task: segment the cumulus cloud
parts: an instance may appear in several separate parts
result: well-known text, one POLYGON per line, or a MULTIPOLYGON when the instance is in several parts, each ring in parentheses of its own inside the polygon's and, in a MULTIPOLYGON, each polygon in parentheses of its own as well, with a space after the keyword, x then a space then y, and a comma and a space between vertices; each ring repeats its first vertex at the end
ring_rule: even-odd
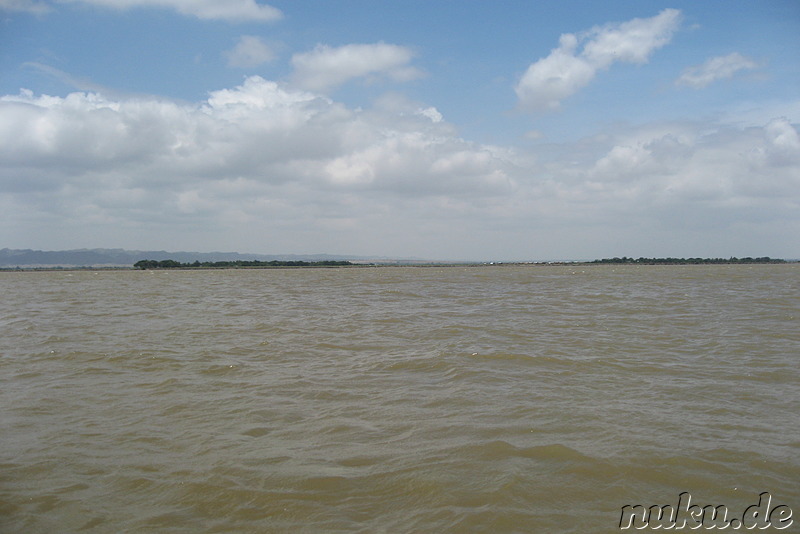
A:
POLYGON ((428 107, 426 108, 421 108, 416 111, 417 114, 426 117, 435 123, 443 121, 443 115, 434 107, 428 107))
POLYGON ((738 53, 732 53, 728 55, 710 58, 703 64, 687 68, 676 81, 676 84, 691 87, 697 89, 701 89, 706 87, 716 81, 733 77, 738 72, 744 70, 754 69, 758 67, 758 63, 753 60, 738 53))
POLYGON ((706 248, 675 250, 681 254, 724 254, 708 247, 757 228, 770 231, 761 242, 777 247, 744 253, 778 255, 787 253, 788 235, 800 226, 800 137, 798 125, 783 117, 756 126, 687 121, 630 127, 565 144, 533 143, 525 151, 464 141, 435 108, 390 95, 370 109, 352 109, 328 97, 250 76, 241 85, 211 92, 204 101, 190 104, 145 98, 107 97, 80 91, 61 98, 25 92, 0 97, 0 240, 12 246, 20 240, 19 226, 32 234, 51 236, 52 243, 37 241, 37 247, 80 248, 87 235, 106 245, 148 248, 224 249, 258 252, 342 252, 416 254, 440 258, 474 258, 475 251, 520 250, 520 255, 539 259, 545 246, 548 255, 570 255, 558 240, 595 242, 586 254, 608 254, 628 226, 650 229, 629 246, 643 255, 659 255, 649 244, 660 235, 705 240, 706 248), (705 230, 719 228, 711 241, 705 230))
POLYGON ((796 126, 781 117, 759 127, 737 128, 729 125, 687 122, 664 125, 660 128, 640 129, 612 138, 604 154, 586 169, 584 182, 605 193, 625 191, 633 194, 631 208, 665 211, 667 207, 696 205, 695 210, 703 206, 709 209, 755 208, 782 196, 784 201, 775 203, 776 207, 781 204, 787 209, 800 201, 800 175, 794 175, 800 162, 800 140, 796 126))
POLYGON ((254 0, 57 0, 63 3, 83 3, 110 8, 125 9, 144 7, 152 7, 172 9, 184 15, 192 16, 202 19, 217 19, 235 22, 270 21, 276 20, 282 17, 281 11, 269 5, 258 3, 254 0))
POLYGON ((557 109, 562 101, 590 83, 598 71, 609 68, 614 62, 624 62, 640 64, 647 62, 652 52, 668 43, 680 24, 680 11, 666 8, 654 17, 642 19, 638 18, 622 23, 596 27, 580 35, 564 34, 559 38, 559 45, 547 56, 530 65, 514 89, 523 108, 530 110, 557 109))
POLYGON ((294 70, 292 78, 296 85, 309 90, 324 91, 338 86, 354 78, 387 77, 395 81, 403 82, 419 77, 422 73, 417 69, 409 65, 414 55, 410 48, 380 42, 373 44, 351 44, 338 47, 319 45, 309 52, 296 54, 291 59, 294 70))
POLYGON ((66 185, 106 187, 123 181, 127 187, 166 188, 181 196, 183 207, 198 196, 185 194, 189 185, 196 190, 204 181, 245 180, 264 187, 287 183, 324 188, 369 184, 376 190, 413 191, 419 195, 433 194, 448 184, 458 183, 459 194, 507 188, 510 180, 504 179, 501 162, 487 149, 458 139, 431 107, 423 113, 395 115, 380 110, 355 111, 314 93, 284 89, 277 83, 252 76, 238 87, 213 91, 205 102, 189 106, 166 101, 134 99, 109 100, 96 93, 74 93, 64 97, 37 96, 29 91, 0 97, 0 164, 4 168, 2 187, 16 188, 30 186, 58 189, 66 185))
POLYGON ((235 47, 224 54, 227 59, 229 66, 239 68, 252 68, 273 60, 275 58, 275 54, 271 48, 260 38, 256 36, 245 35, 241 36, 235 47))

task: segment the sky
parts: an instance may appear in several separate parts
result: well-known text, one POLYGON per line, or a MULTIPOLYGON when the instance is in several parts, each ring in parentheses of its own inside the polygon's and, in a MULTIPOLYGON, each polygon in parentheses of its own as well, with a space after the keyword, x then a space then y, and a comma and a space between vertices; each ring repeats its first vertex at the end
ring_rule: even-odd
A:
POLYGON ((578 260, 611 257, 800 257, 800 2, 794 0, 562 1, 498 0, 0 0, 0 248, 59 250, 82 248, 362 256, 488 261, 578 260))

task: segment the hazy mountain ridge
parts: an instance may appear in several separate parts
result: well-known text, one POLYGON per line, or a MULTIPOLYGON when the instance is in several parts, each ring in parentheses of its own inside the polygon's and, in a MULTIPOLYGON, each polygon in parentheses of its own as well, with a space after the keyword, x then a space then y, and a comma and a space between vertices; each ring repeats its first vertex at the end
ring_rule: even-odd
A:
POLYGON ((106 266, 131 266, 138 261, 146 259, 159 260, 172 259, 179 262, 186 263, 197 261, 221 261, 254 260, 262 261, 283 260, 296 261, 357 260, 380 259, 327 254, 313 254, 305 255, 289 254, 277 255, 249 254, 234 252, 191 252, 145 251, 118 249, 79 249, 59 251, 48 251, 25 249, 14 249, 2 248, 0 252, 0 266, 6 267, 49 266, 79 267, 106 266))

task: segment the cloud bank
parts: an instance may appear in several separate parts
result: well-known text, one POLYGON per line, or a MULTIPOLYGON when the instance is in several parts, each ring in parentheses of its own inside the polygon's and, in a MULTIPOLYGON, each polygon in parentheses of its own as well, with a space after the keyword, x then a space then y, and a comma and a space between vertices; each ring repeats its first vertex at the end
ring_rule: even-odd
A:
POLYGON ((568 144, 535 146, 526 151, 473 143, 462 139, 437 109, 399 98, 385 99, 370 109, 352 109, 315 92, 293 89, 259 77, 248 77, 240 86, 211 92, 205 101, 194 104, 135 98, 108 99, 97 93, 77 92, 62 98, 25 92, 0 97, 0 206, 5 221, 0 237, 8 245, 24 241, 26 231, 51 235, 50 248, 79 248, 87 238, 112 246, 120 240, 146 248, 180 242, 182 248, 254 251, 385 253, 385 243, 392 242, 392 253, 473 260, 475 249, 487 255, 517 249, 519 258, 541 258, 541 251, 570 258, 566 243, 599 255, 637 251, 642 254, 725 254, 744 232, 762 236, 765 251, 742 250, 736 253, 777 255, 785 251, 790 233, 800 229, 800 138, 797 125, 780 116, 764 124, 742 127, 729 124, 685 121, 628 128, 568 144))
POLYGON ((530 65, 516 86, 515 90, 522 108, 533 111, 559 109, 561 101, 572 95, 590 83, 599 70, 608 69, 615 61, 639 64, 646 63, 653 52, 668 43, 680 24, 681 12, 674 9, 664 9, 655 17, 642 19, 638 18, 622 23, 596 27, 581 35, 569 34, 561 35, 558 46, 547 56, 530 65))

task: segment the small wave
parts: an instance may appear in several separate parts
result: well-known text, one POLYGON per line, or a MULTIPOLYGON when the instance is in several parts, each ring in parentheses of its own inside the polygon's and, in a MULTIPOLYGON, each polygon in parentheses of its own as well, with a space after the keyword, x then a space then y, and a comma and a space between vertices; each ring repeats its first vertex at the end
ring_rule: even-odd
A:
POLYGON ((255 427, 242 432, 242 435, 253 437, 262 437, 270 433, 273 429, 266 427, 255 427))
POLYGON ((548 461, 571 462, 595 462, 594 458, 587 456, 576 450, 562 444, 552 444, 523 447, 517 447, 503 440, 495 440, 487 442, 463 446, 454 452, 459 455, 468 456, 490 461, 516 457, 548 461))

